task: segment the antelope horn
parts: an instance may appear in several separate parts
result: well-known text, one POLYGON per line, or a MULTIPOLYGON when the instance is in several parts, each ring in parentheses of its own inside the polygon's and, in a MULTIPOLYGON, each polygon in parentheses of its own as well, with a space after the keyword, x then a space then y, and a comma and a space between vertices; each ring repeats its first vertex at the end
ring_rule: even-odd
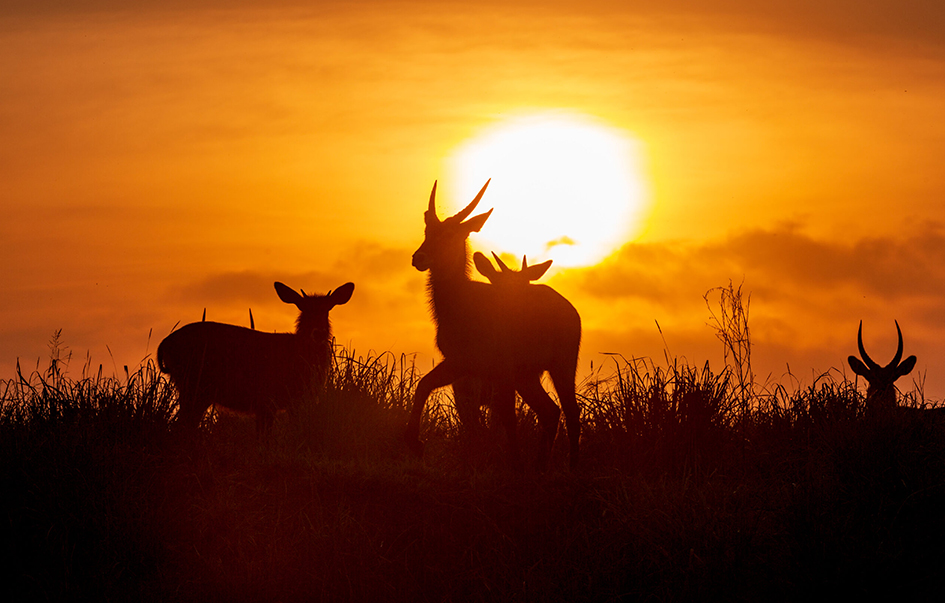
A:
POLYGON ((436 190, 437 186, 437 182, 435 179, 430 195, 428 209, 424 216, 426 221, 428 222, 432 221, 438 223, 439 219, 436 214, 435 204, 436 190))
POLYGON ((903 340, 901 330, 898 324, 898 321, 895 322, 897 328, 898 340, 898 346, 897 351, 892 361, 889 366, 897 367, 902 357, 903 351, 903 340))
POLYGON ((508 268, 508 267, 500 258, 495 252, 492 252, 492 254, 495 259, 499 265, 502 272, 512 272, 512 270, 508 268))
MULTIPOLYGON (((481 189, 472 202, 454 216, 459 221, 464 221, 476 207, 480 201, 486 189, 491 181, 491 177, 481 189)), ((431 209, 433 204, 431 195, 431 209)), ((435 192, 435 185, 434 190, 435 192)))
POLYGON ((862 321, 861 319, 858 331, 858 346, 861 357, 866 365, 872 370, 876 370, 882 368, 871 359, 867 353, 863 344, 862 337, 862 321))
POLYGON ((521 270, 523 271, 528 267, 527 262, 527 255, 523 255, 522 267, 521 270))

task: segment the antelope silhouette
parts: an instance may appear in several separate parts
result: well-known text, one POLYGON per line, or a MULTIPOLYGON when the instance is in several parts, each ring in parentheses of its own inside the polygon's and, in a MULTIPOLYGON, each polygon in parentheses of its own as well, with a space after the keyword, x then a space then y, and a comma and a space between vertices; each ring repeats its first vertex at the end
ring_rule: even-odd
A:
POLYGON ((333 351, 329 312, 333 307, 347 303, 353 294, 354 284, 349 282, 326 295, 308 295, 297 292, 280 282, 273 284, 281 300, 299 308, 295 333, 266 333, 243 327, 206 321, 188 324, 167 336, 157 348, 158 367, 170 377, 179 394, 178 423, 186 427, 196 428, 209 406, 214 405, 255 414, 257 433, 268 431, 277 412, 298 404, 302 399, 323 392, 333 351))
POLYGON ((861 360, 855 356, 848 356, 848 364, 854 372, 867 380, 868 384, 866 400, 868 412, 890 412, 898 407, 897 396, 897 391, 894 384, 899 378, 908 374, 913 370, 917 360, 915 356, 911 355, 901 362, 903 351, 903 340, 901 330, 896 320, 896 325, 898 337, 898 345, 897 350, 891 362, 885 366, 881 366, 870 358, 865 349, 862 338, 862 319, 858 329, 857 342, 861 360))
MULTIPOLYGON (((531 267, 527 266, 527 257, 523 256, 522 270, 517 271, 510 268, 493 252, 493 256, 502 270, 498 272, 485 255, 477 251, 473 256, 473 262, 479 272, 493 284, 499 287, 506 287, 503 294, 510 306, 510 315, 519 316, 525 310, 522 303, 523 291, 515 288, 524 286, 542 276, 552 264, 551 260, 531 267)), ((496 395, 495 387, 474 378, 464 378, 453 383, 454 402, 461 424, 467 427, 471 437, 481 439, 483 427, 480 412, 481 406, 494 406, 496 395)), ((514 404, 514 393, 510 403, 514 404)), ((509 403, 507 398, 504 403, 509 403)))
POLYGON ((405 435, 406 444, 415 454, 422 455, 423 445, 419 438, 420 425, 426 400, 432 391, 468 377, 477 378, 493 388, 493 413, 506 430, 512 464, 520 463, 515 424, 515 391, 535 411, 542 429, 542 444, 538 465, 545 467, 557 433, 559 417, 563 408, 570 447, 570 466, 576 467, 579 459, 580 413, 575 394, 575 379, 581 335, 580 315, 565 298, 548 286, 524 284, 520 287, 503 287, 470 280, 468 235, 481 229, 493 210, 466 220, 479 203, 488 185, 488 180, 472 202, 454 216, 440 220, 435 209, 436 182, 433 187, 425 215, 425 238, 411 259, 413 266, 420 271, 428 271, 428 288, 432 313, 436 328, 436 343, 444 359, 421 379, 417 387, 405 435), (545 370, 549 373, 561 404, 560 409, 540 384, 545 370))

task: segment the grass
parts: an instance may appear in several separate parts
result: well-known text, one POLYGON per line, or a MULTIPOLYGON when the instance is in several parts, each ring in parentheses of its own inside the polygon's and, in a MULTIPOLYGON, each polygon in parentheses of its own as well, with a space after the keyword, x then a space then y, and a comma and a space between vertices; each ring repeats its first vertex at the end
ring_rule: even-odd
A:
MULTIPOLYGON (((857 387, 832 373, 797 391, 755 385, 748 366, 716 373, 667 358, 666 365, 617 357, 581 384, 584 467, 568 473, 564 438, 559 438, 552 469, 544 474, 507 470, 501 430, 486 429, 486 444, 472 451, 446 392, 432 399, 422 426, 428 452, 422 462, 405 455, 399 440, 419 374, 408 357, 338 350, 327 392, 320 401, 278 416, 273 432, 260 441, 251 419, 222 413, 210 415, 195 435, 174 430, 175 393, 150 360, 117 379, 85 364, 79 377, 70 377, 55 340, 49 369, 0 383, 0 577, 13 600, 268 601, 785 601, 852 597, 905 599, 931 597, 945 578, 945 427, 916 414, 868 418, 857 387)), ((533 415, 520 408, 520 432, 527 454, 539 438, 533 415)), ((904 403, 920 407, 926 402, 913 392, 904 403)))

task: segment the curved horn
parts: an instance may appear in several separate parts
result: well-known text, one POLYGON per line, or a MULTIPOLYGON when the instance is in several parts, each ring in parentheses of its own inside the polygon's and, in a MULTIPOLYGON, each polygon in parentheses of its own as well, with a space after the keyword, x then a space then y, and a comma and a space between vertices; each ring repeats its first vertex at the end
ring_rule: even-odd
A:
POLYGON ((897 328, 898 340, 898 346, 897 351, 894 357, 889 366, 895 367, 898 366, 901 360, 903 352, 903 340, 901 330, 898 324, 898 321, 895 322, 897 328))
POLYGON ((491 252, 493 256, 497 262, 502 272, 513 272, 500 258, 495 252, 491 252))
MULTIPOLYGON (((472 202, 454 216, 459 221, 463 221, 473 211, 480 201, 486 189, 491 181, 491 177, 481 189, 472 202)), ((431 197, 431 208, 432 206, 432 195, 431 197)), ((435 192, 435 185, 434 190, 435 192)))
POLYGON ((861 319, 858 331, 858 346, 861 357, 866 365, 872 370, 876 370, 880 368, 878 364, 873 361, 868 355, 863 344, 862 337, 862 321, 861 319))

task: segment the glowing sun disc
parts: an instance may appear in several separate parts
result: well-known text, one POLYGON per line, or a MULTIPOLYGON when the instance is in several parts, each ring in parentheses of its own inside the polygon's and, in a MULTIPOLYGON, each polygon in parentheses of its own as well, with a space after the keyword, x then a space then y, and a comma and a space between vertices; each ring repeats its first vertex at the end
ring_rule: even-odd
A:
POLYGON ((476 249, 520 256, 527 254, 530 260, 553 259, 557 267, 594 265, 635 236, 639 230, 646 197, 638 143, 618 130, 581 116, 554 113, 515 118, 499 123, 461 146, 450 159, 451 209, 455 211, 468 203, 487 179, 493 179, 477 212, 494 207, 494 212, 482 230, 470 238, 476 249))

